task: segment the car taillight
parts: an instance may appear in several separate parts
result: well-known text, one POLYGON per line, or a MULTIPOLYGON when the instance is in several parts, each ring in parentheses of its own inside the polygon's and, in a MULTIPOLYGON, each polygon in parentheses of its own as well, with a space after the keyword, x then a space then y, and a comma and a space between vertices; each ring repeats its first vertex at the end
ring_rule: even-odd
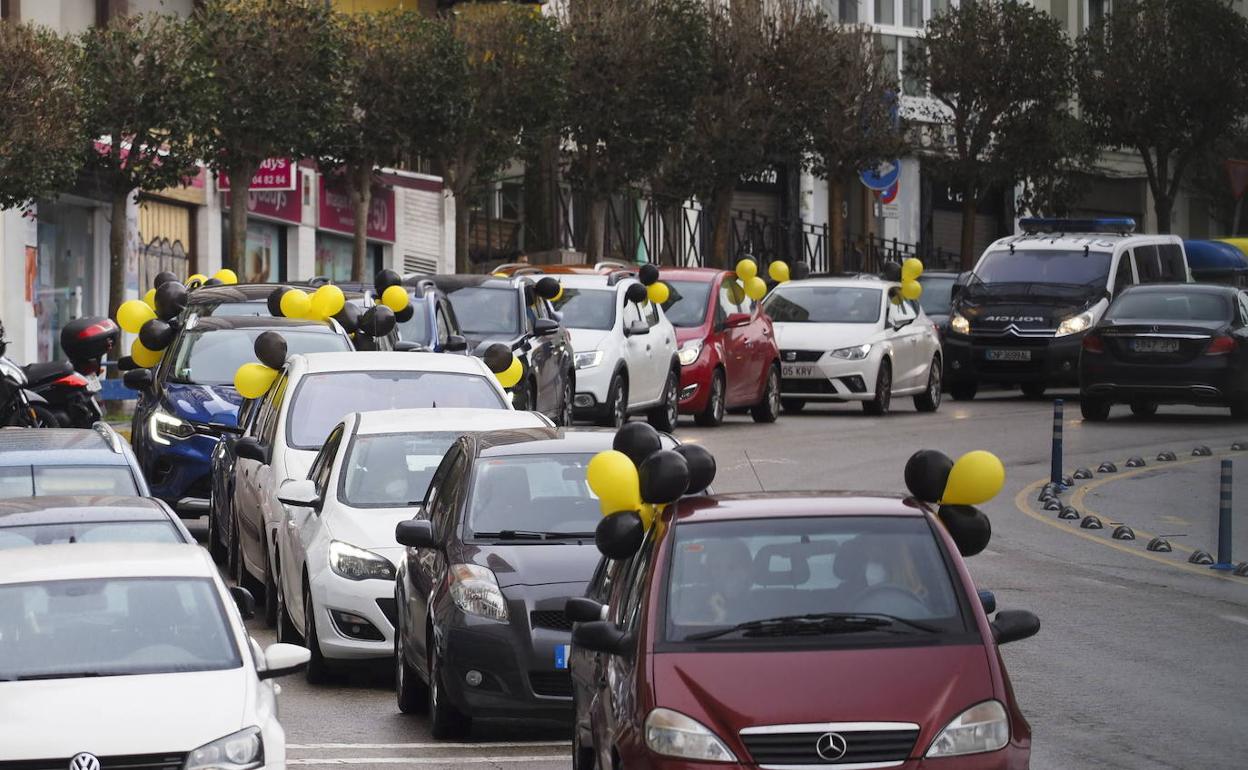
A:
POLYGON ((54 384, 69 387, 86 388, 88 383, 86 379, 82 376, 76 373, 72 373, 64 376, 54 381, 54 384))
POLYGON ((1234 351, 1236 347, 1236 340, 1232 337, 1224 335, 1213 338, 1209 344, 1204 355, 1225 355, 1234 351))
POLYGON ((1102 337, 1098 334, 1093 333, 1085 336, 1082 342, 1082 349, 1087 352, 1097 354, 1104 353, 1104 346, 1102 337))

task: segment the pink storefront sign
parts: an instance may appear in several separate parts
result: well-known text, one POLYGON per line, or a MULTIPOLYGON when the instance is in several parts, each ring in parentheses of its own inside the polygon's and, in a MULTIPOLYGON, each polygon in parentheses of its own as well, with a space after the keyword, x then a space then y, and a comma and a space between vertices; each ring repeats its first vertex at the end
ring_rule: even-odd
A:
MULTIPOLYGON (((318 228, 348 235, 354 235, 355 220, 353 208, 345 182, 340 179, 332 179, 320 176, 318 228)), ((392 188, 373 185, 371 193, 371 202, 367 230, 367 239, 394 243, 396 230, 395 221, 395 194, 392 188)))
MULTIPOLYGON (((288 159, 277 158, 264 160, 253 176, 249 188, 252 192, 263 191, 295 191, 297 184, 297 177, 296 164, 288 159)), ((230 191, 231 185, 228 176, 219 173, 218 178, 218 189, 222 191, 230 191)))
MULTIPOLYGON (((302 221, 301 189, 301 175, 296 174, 296 187, 289 191, 253 191, 248 194, 248 212, 252 215, 297 224, 302 221)), ((231 206, 232 195, 229 191, 225 192, 224 204, 227 209, 231 206)))

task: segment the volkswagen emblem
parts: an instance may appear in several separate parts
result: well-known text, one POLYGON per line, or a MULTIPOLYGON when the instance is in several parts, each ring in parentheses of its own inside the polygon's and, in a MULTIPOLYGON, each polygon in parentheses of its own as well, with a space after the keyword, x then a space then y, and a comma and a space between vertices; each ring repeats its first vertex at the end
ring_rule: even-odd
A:
POLYGON ((101 765, 99 760, 95 755, 85 752, 81 752, 74 756, 69 763, 69 770, 101 770, 101 765))
MULTIPOLYGON (((816 751, 822 759, 832 762, 839 760, 845 756, 848 748, 846 739, 840 733, 830 732, 820 736, 816 743, 816 751)), ((80 770, 78 767, 73 770, 80 770)))

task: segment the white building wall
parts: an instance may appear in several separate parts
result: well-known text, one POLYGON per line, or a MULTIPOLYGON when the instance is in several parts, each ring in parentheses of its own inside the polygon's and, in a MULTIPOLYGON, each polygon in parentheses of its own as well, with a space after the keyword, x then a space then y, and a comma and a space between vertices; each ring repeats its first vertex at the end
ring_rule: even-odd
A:
POLYGON ((446 263, 444 244, 447 234, 445 211, 447 198, 444 193, 407 188, 396 188, 396 208, 399 214, 396 231, 394 269, 401 273, 426 272, 453 272, 453 208, 449 228, 449 238, 452 245, 450 263, 446 263))

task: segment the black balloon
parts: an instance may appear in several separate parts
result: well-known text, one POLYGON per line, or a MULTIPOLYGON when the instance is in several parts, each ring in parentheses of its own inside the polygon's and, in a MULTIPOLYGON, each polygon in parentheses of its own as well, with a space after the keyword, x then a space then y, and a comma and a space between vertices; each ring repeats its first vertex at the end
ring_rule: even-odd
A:
POLYGON ((395 321, 400 324, 410 321, 414 316, 416 307, 414 303, 410 303, 401 310, 395 313, 395 321))
POLYGON ((558 280, 550 276, 546 276, 538 280, 535 288, 538 295, 549 300, 553 300, 560 292, 561 288, 558 280))
POLYGON ((952 459, 939 451, 925 449, 914 453, 907 462, 904 473, 905 482, 908 489, 915 498, 923 502, 936 503, 941 499, 954 463, 952 459))
POLYGON ((679 499, 689 489, 690 479, 690 471, 684 456, 672 450, 660 450, 653 453, 642 462, 638 469, 641 497, 644 502, 655 504, 671 503, 679 499))
POLYGON ((644 539, 645 529, 639 513, 635 511, 620 511, 604 517, 595 528, 595 542, 600 552, 609 559, 621 560, 629 558, 638 551, 644 539))
POLYGON ((965 505, 944 505, 939 508, 938 516, 957 546, 962 556, 967 557, 973 556, 983 551, 987 546, 991 538, 991 527, 989 519, 984 513, 973 506, 965 505))
MULTIPOLYGON (((361 312, 358 306, 347 301, 339 312, 333 317, 343 328, 349 334, 358 331, 361 312)), ((280 303, 280 294, 278 299, 280 303)), ((272 302, 272 296, 269 301, 272 302)))
POLYGON ((385 269, 376 274, 374 284, 376 292, 380 296, 388 287, 402 284, 402 280, 398 273, 389 269, 385 269))
POLYGON ((171 281, 176 281, 177 277, 174 273, 167 271, 162 271, 157 274, 153 280, 153 287, 158 289, 164 284, 171 281))
POLYGON ((359 317, 358 330, 371 337, 385 337, 394 329, 396 322, 394 312, 388 307, 384 305, 376 305, 369 308, 359 317))
POLYGON ((290 287, 280 286, 273 289, 268 296, 266 303, 271 316, 276 317, 283 317, 281 306, 281 300, 285 293, 291 290, 290 287))
POLYGON ((802 280, 808 278, 811 272, 809 264, 803 261, 797 261, 792 264, 790 268, 790 278, 793 280, 802 280))
POLYGON ((648 296, 646 287, 639 283, 634 283, 629 285, 626 291, 625 297, 627 301, 637 303, 644 302, 648 296))
POLYGON ((695 444, 684 444, 672 450, 685 458, 689 471, 688 492, 701 493, 709 488, 715 477, 717 469, 715 458, 705 447, 695 444))
POLYGON ((638 468, 652 454, 662 449, 660 435, 652 426, 644 422, 627 422, 617 432, 613 441, 613 449, 621 452, 629 457, 638 468))
POLYGON ((640 267, 638 274, 639 281, 644 285, 648 286, 656 283, 659 279, 660 275, 658 267, 653 264, 645 264, 640 267))
POLYGON ((288 349, 287 343, 282 335, 274 331, 265 331, 258 336, 254 343, 254 351, 258 360, 265 365, 273 369, 281 369, 284 365, 287 357, 288 349))
POLYGON ((134 370, 140 368, 134 361, 131 356, 123 356, 117 360, 117 368, 122 372, 134 370))
POLYGON ((377 351, 379 348, 376 340, 365 333, 361 332, 352 335, 353 344, 356 351, 377 351))
POLYGON ((166 321, 157 318, 148 320, 140 329, 138 336, 142 345, 150 351, 159 351, 165 349, 172 342, 176 335, 177 329, 166 321))
POLYGON ((883 279, 887 281, 901 281, 901 266, 898 262, 887 261, 882 264, 880 274, 883 279))
POLYGON ((503 343, 494 343, 487 347, 483 354, 483 361, 491 371, 497 374, 502 372, 510 367, 513 357, 512 349, 507 345, 503 343))
POLYGON ((176 317, 185 309, 188 299, 188 293, 186 287, 177 280, 164 282, 155 289, 154 301, 156 314, 160 318, 167 321, 176 317))
POLYGON ((210 278, 204 281, 202 285, 206 287, 224 285, 224 282, 219 279, 215 278, 210 278))

